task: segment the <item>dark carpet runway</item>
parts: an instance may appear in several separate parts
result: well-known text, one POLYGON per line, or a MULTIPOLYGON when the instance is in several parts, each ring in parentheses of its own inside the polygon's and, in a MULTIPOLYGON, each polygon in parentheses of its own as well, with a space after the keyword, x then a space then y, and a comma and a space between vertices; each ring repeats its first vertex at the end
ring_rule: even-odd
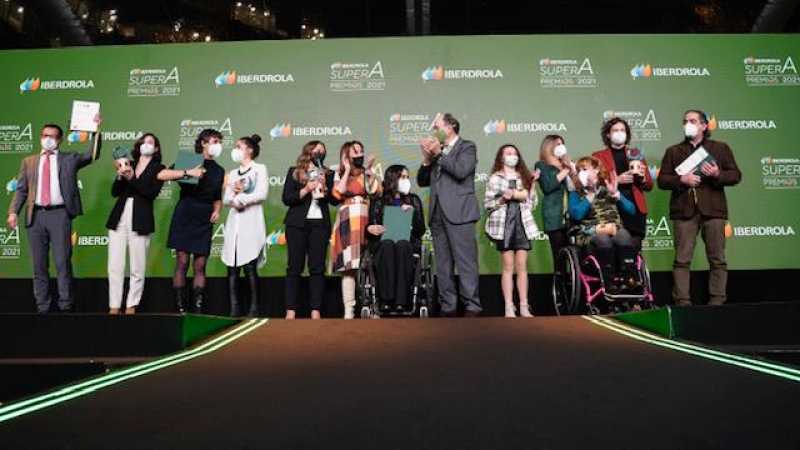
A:
POLYGON ((128 449, 245 449, 382 449, 629 448, 634 449, 745 448, 800 448, 797 419, 800 408, 800 384, 639 342, 576 317, 538 317, 532 320, 493 318, 480 319, 271 321, 215 353, 116 385, 105 390, 0 424, 0 449, 128 449))

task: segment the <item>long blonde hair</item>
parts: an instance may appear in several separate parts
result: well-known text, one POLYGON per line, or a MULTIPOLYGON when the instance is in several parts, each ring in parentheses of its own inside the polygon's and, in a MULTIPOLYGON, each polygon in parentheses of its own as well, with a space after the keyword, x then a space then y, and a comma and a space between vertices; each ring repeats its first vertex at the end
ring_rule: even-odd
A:
POLYGON ((540 145, 540 161, 547 162, 549 157, 549 156, 553 155, 553 151, 556 146, 556 141, 561 140, 563 144, 565 142, 564 138, 559 135, 552 134, 545 136, 540 145))
POLYGON ((313 158, 313 151, 318 145, 322 145, 325 149, 325 144, 318 140, 313 140, 308 142, 304 145, 295 165, 295 169, 293 173, 293 176, 295 180, 302 184, 307 183, 308 179, 307 172, 308 166, 311 162, 313 158))

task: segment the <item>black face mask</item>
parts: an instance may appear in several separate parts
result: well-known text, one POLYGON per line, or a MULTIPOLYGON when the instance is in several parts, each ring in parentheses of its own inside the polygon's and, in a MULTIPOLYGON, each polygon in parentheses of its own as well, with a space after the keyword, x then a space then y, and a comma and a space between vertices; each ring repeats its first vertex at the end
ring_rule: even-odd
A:
POLYGON ((355 157, 351 160, 353 165, 357 168, 362 168, 364 163, 364 157, 362 156, 358 156, 360 157, 355 157))
POLYGON ((325 158, 325 154, 316 154, 312 156, 312 160, 315 165, 319 168, 323 167, 325 158))

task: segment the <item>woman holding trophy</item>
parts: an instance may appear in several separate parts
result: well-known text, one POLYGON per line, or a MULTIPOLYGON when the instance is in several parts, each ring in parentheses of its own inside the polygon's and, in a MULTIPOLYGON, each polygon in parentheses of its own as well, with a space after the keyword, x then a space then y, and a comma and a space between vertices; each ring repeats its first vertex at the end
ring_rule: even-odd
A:
MULTIPOLYGON (((130 284, 126 303, 125 314, 134 314, 141 300, 145 277, 146 255, 151 233, 155 232, 154 207, 153 203, 158 195, 165 180, 176 180, 183 177, 183 171, 167 170, 161 162, 162 154, 159 140, 153 133, 146 133, 135 142, 132 153, 128 148, 118 147, 112 154, 115 161, 116 177, 112 185, 111 194, 117 199, 106 224, 109 231, 108 260, 109 295, 109 314, 119 314, 121 309, 126 261, 126 249, 130 250, 130 284)), ((202 176, 201 169, 196 168, 186 172, 190 176, 198 178, 202 176)))
POLYGON ((240 166, 229 172, 222 203, 230 207, 224 230, 224 243, 221 258, 227 268, 230 302, 230 315, 236 317, 240 315, 240 309, 237 285, 240 272, 243 268, 250 288, 250 300, 248 316, 257 316, 259 308, 259 287, 258 270, 265 262, 266 229, 262 204, 267 199, 268 189, 268 175, 266 166, 255 162, 260 152, 261 136, 254 134, 253 136, 240 138, 231 153, 231 159, 240 166))
POLYGON ((595 152, 591 155, 601 160, 609 172, 616 172, 616 180, 619 185, 619 192, 636 206, 632 214, 621 214, 622 225, 630 233, 637 251, 642 251, 642 242, 646 234, 646 221, 648 210, 644 192, 652 190, 653 186, 653 180, 647 168, 647 163, 640 150, 629 145, 631 140, 631 131, 628 123, 620 118, 613 118, 605 122, 601 130, 601 136, 605 145, 605 149, 595 152))
POLYGON ((299 292, 300 278, 307 260, 310 278, 310 306, 312 319, 319 319, 324 293, 324 282, 325 262, 331 230, 329 209, 330 189, 334 174, 324 166, 326 147, 321 141, 313 140, 304 145, 295 165, 288 170, 282 194, 282 201, 289 208, 284 219, 288 256, 285 285, 286 320, 295 319, 299 303, 299 292))

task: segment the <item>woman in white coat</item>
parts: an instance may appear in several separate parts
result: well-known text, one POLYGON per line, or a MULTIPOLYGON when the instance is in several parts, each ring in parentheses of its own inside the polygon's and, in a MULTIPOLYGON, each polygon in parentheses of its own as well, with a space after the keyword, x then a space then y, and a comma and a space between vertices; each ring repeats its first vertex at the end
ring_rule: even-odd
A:
POLYGON ((238 140, 231 154, 232 160, 240 165, 230 172, 225 187, 223 204, 230 207, 224 230, 224 242, 221 259, 228 269, 229 292, 231 305, 230 316, 237 316, 241 315, 237 289, 237 284, 240 272, 243 267, 249 285, 251 297, 248 316, 257 316, 259 309, 259 289, 258 268, 262 266, 265 260, 263 249, 266 242, 266 230, 262 204, 267 199, 268 185, 267 167, 254 161, 260 151, 259 143, 262 138, 255 133, 252 137, 243 137, 238 140))

